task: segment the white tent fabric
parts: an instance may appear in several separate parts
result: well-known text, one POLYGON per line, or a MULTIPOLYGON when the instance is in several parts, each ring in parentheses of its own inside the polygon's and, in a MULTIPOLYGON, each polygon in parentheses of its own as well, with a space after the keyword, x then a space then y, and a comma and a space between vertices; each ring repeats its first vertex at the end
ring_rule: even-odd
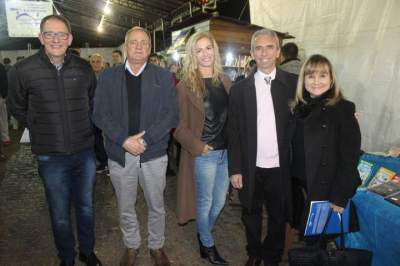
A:
POLYGON ((325 55, 332 61, 346 97, 356 103, 362 134, 362 146, 365 151, 384 151, 393 146, 400 146, 400 36, 400 0, 250 0, 251 23, 283 32, 287 32, 296 37, 295 41, 301 50, 301 57, 305 58, 313 54, 318 53, 325 55))

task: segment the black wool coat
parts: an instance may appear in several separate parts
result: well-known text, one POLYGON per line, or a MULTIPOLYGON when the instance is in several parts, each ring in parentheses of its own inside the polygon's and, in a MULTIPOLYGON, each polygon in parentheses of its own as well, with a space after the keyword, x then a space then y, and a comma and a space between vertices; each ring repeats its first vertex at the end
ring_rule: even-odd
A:
MULTIPOLYGON (((251 209, 253 204, 253 198, 255 182, 256 161, 257 151, 257 105, 254 73, 245 79, 237 83, 231 88, 229 104, 228 123, 228 151, 229 175, 241 174, 243 178, 243 187, 239 192, 240 201, 244 208, 251 209)), ((288 212, 290 209, 290 199, 291 193, 289 164, 290 166, 290 137, 288 133, 289 119, 290 117, 289 102, 294 96, 298 76, 281 70, 277 68, 275 80, 271 82, 271 91, 275 114, 277 136, 278 144, 280 167, 282 171, 282 177, 285 189, 285 198, 288 205, 288 212)))
MULTIPOLYGON (((361 135, 359 125, 355 117, 355 104, 342 98, 339 102, 332 106, 327 106, 322 103, 317 104, 310 113, 304 120, 304 155, 307 191, 308 201, 315 200, 327 200, 339 206, 344 207, 349 199, 355 194, 356 188, 360 185, 361 181, 357 167, 360 155, 361 141, 361 135)), ((293 133, 295 129, 297 120, 293 118, 290 128, 293 133)), ((296 172, 292 174, 296 177, 296 172)))

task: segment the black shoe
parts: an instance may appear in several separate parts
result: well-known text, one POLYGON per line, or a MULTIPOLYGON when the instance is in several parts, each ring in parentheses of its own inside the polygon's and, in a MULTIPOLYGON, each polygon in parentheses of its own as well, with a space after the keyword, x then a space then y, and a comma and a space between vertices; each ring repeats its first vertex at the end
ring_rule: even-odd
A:
POLYGON ((74 266, 75 265, 74 260, 70 261, 68 261, 62 260, 60 264, 60 266, 74 266))
POLYGON ((199 234, 197 234, 200 250, 200 254, 202 258, 207 259, 211 264, 220 265, 228 265, 228 262, 223 259, 219 254, 215 246, 215 245, 211 247, 205 247, 201 242, 199 234))
POLYGON ((84 263, 88 266, 102 266, 102 265, 101 261, 97 258, 94 252, 93 252, 89 254, 91 255, 84 255, 86 254, 79 253, 79 260, 84 263))
POLYGON ((260 266, 262 261, 263 260, 259 257, 251 256, 249 256, 247 262, 246 261, 245 266, 260 266))

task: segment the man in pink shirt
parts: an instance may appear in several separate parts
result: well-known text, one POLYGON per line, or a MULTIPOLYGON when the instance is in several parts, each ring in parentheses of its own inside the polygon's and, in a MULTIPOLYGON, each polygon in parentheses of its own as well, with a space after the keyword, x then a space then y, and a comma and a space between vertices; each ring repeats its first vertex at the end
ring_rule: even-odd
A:
POLYGON ((284 248, 285 232, 285 222, 289 219, 290 206, 289 156, 290 144, 287 134, 287 130, 290 114, 288 103, 294 96, 297 80, 297 76, 276 68, 276 61, 280 54, 279 39, 274 31, 263 29, 253 33, 251 44, 251 54, 257 64, 257 71, 233 86, 230 95, 228 122, 228 129, 229 143, 228 147, 229 171, 232 187, 239 189, 239 197, 243 207, 242 218, 246 231, 248 259, 245 266, 260 265, 263 259, 265 265, 279 265, 284 248), (262 212, 264 204, 267 210, 268 222, 267 236, 262 241, 262 212))

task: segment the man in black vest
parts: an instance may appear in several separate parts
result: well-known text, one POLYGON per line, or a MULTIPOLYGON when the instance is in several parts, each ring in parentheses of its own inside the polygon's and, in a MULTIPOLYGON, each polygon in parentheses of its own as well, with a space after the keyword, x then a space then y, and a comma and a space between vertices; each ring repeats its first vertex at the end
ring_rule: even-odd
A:
POLYGON ((229 143, 228 148, 229 170, 232 187, 239 189, 239 196, 243 209, 242 218, 246 231, 248 260, 245 265, 249 266, 258 265, 264 260, 264 265, 279 265, 284 248, 285 232, 285 223, 289 217, 290 209, 289 151, 290 143, 287 134, 287 129, 290 115, 289 102, 294 96, 297 80, 297 76, 283 71, 276 67, 276 61, 280 53, 279 40, 275 32, 264 29, 254 33, 251 42, 251 54, 257 64, 257 71, 233 86, 230 93, 228 128, 229 143), (262 214, 264 205, 266 206, 268 221, 267 236, 261 241, 262 214))
POLYGON ((96 78, 89 64, 84 60, 66 51, 72 42, 71 28, 67 19, 58 15, 49 15, 41 20, 39 39, 43 46, 37 53, 14 65, 9 71, 9 92, 7 105, 11 113, 21 124, 29 129, 32 152, 37 155, 39 174, 44 184, 49 207, 54 239, 62 265, 74 265, 75 251, 75 244, 70 215, 70 202, 74 204, 76 216, 79 245, 79 259, 87 265, 102 265, 93 252, 94 244, 93 191, 95 179, 95 161, 93 147, 94 140, 92 130, 91 116, 92 104, 96 82, 96 78))

